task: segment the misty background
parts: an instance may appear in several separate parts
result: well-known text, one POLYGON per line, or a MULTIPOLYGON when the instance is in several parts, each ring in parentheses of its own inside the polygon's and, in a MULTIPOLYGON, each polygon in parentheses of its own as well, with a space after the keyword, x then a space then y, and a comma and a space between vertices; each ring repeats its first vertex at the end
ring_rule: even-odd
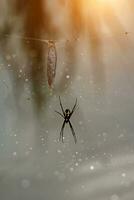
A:
POLYGON ((15 0, 0 0, 0 102, 0 200, 37 200, 85 200, 133 200, 134 194, 134 125, 133 121, 134 111, 133 101, 134 97, 133 89, 134 85, 134 67, 133 52, 134 48, 133 9, 134 3, 130 0, 57 0, 53 0, 49 1, 45 0, 23 0, 19 1, 15 0), (53 111, 57 110, 61 112, 59 102, 59 94, 65 108, 72 108, 77 97, 78 103, 78 107, 72 116, 71 121, 77 136, 77 144, 75 144, 70 130, 67 125, 64 131, 64 143, 59 142, 59 137, 63 119, 53 111), (48 44, 49 40, 54 41, 57 55, 56 75, 53 81, 52 87, 49 86, 47 76, 47 62, 48 44))

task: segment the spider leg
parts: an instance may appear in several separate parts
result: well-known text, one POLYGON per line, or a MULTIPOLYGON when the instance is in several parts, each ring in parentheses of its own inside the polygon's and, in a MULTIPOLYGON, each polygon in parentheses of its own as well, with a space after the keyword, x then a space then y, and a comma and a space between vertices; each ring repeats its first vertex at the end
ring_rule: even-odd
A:
POLYGON ((73 108, 72 109, 70 116, 71 118, 71 116, 75 110, 76 109, 77 101, 77 97, 73 108))
POLYGON ((70 129, 71 127, 72 134, 74 138, 75 143, 76 145, 77 140, 76 135, 74 131, 73 127, 70 121, 69 120, 70 129))
POLYGON ((64 118, 64 116, 59 112, 55 110, 56 114, 57 113, 64 118))
POLYGON ((58 140, 61 140, 62 138, 62 144, 64 141, 63 140, 63 132, 65 125, 65 120, 64 120, 61 130, 60 135, 60 139, 58 140))
POLYGON ((62 112, 65 117, 65 114, 62 104, 60 96, 59 97, 60 104, 62 111, 62 112))

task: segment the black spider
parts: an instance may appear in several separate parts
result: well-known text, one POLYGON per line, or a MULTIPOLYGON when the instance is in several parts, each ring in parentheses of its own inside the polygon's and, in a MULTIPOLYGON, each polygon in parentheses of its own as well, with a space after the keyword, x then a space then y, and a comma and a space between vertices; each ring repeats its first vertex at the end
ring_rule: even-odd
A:
POLYGON ((60 141, 62 138, 62 143, 63 141, 63 137, 64 139, 63 135, 63 131, 66 123, 69 123, 70 129, 71 127, 72 134, 74 138, 75 144, 77 141, 77 139, 72 125, 70 121, 70 119, 72 115, 76 108, 77 102, 77 98, 74 105, 71 111, 69 110, 71 109, 65 109, 65 112, 64 110, 61 102, 60 95, 59 97, 60 104, 62 112, 63 113, 61 113, 57 111, 54 111, 64 118, 64 121, 61 129, 60 136, 60 141))

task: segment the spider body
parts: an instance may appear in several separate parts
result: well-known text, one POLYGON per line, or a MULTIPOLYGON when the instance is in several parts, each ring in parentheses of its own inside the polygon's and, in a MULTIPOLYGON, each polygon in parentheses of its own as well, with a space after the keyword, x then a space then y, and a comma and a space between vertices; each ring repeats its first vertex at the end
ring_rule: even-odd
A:
POLYGON ((72 109, 73 110, 67 109, 64 110, 63 106, 62 105, 60 97, 59 98, 60 104, 62 112, 63 113, 61 113, 57 111, 54 112, 58 113, 63 119, 64 117, 64 121, 61 129, 60 136, 60 141, 62 138, 62 143, 63 141, 63 137, 64 139, 63 134, 63 133, 65 125, 66 124, 68 123, 72 132, 72 134, 74 138, 75 144, 77 141, 77 139, 72 125, 70 121, 70 119, 72 115, 76 108, 77 102, 77 98, 76 101, 72 109))
POLYGON ((68 123, 71 116, 70 115, 71 111, 68 109, 66 109, 65 111, 65 115, 64 119, 65 117, 65 122, 68 123))

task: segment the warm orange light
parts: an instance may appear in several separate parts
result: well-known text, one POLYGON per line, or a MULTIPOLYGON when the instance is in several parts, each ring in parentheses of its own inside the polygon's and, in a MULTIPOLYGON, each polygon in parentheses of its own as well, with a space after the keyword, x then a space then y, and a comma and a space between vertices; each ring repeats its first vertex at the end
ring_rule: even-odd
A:
POLYGON ((81 9, 85 17, 86 16, 93 14, 94 16, 100 14, 98 15, 102 15, 107 12, 107 10, 111 9, 112 7, 116 7, 116 9, 119 5, 119 0, 117 3, 117 0, 77 0, 77 4, 78 2, 81 6, 81 9))

